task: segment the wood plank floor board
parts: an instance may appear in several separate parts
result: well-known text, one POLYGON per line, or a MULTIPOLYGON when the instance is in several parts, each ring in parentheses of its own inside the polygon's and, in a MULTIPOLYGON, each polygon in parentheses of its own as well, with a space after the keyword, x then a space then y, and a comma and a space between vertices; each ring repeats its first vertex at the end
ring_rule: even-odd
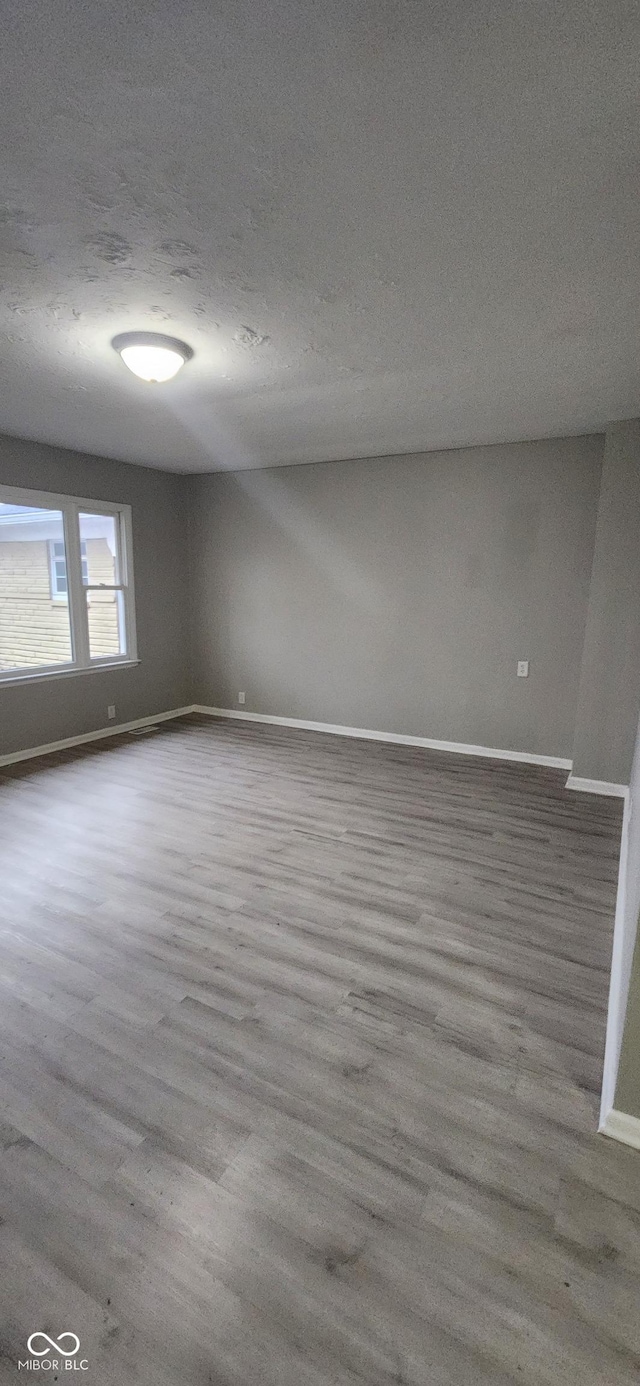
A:
POLYGON ((637 1154, 596 1135, 621 820, 620 803, 565 790, 561 771, 193 716, 137 740, 124 736, 0 770, 0 1168, 1 1382, 13 1381, 30 1332, 77 1332, 95 1386, 509 1386, 629 1386, 640 1378, 640 1165, 637 1154))

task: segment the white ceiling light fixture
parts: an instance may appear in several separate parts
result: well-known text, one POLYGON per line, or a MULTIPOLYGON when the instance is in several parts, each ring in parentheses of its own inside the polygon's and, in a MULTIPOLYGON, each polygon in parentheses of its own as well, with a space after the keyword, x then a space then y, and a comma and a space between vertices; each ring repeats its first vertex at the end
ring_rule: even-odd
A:
POLYGON ((140 378, 150 383, 166 382, 175 376, 184 364, 193 357, 193 350, 185 343, 178 339, 153 332, 127 332, 114 337, 112 345, 129 369, 140 378))

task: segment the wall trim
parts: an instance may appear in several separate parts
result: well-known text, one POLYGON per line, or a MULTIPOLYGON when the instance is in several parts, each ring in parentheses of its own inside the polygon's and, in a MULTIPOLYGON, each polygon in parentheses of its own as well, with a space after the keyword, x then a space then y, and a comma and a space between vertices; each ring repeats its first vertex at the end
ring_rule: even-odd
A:
POLYGON ((471 756, 527 763, 554 768, 570 769, 572 764, 570 759, 511 750, 506 750, 417 736, 326 723, 296 718, 202 705, 194 705, 192 711, 202 715, 263 723, 350 737, 445 751, 471 756))
POLYGON ((470 744, 341 725, 242 710, 192 704, 183 707, 49 743, 0 756, 0 768, 20 761, 42 756, 104 738, 121 734, 137 728, 195 713, 202 715, 276 725, 342 736, 445 751, 475 757, 495 759, 561 769, 570 769, 572 764, 570 759, 520 751, 486 747, 470 744))
POLYGON ((627 798, 628 794, 628 785, 580 777, 569 774, 565 787, 577 791, 606 796, 627 798))
POLYGON ((600 1112, 600 1130, 604 1130, 613 1110, 627 998, 628 976, 625 982, 625 960, 627 953, 627 886, 629 842, 632 807, 631 793, 627 788, 624 798, 624 807, 621 834, 609 986, 600 1112))
POLYGON ((600 1133, 636 1149, 640 1150, 640 1119, 612 1108, 599 1129, 600 1133))
POLYGON ((191 705, 181 708, 163 712, 141 718, 122 724, 111 726, 54 742, 0 756, 0 768, 22 761, 46 755, 83 744, 128 732, 137 728, 180 717, 188 714, 194 710, 191 705))

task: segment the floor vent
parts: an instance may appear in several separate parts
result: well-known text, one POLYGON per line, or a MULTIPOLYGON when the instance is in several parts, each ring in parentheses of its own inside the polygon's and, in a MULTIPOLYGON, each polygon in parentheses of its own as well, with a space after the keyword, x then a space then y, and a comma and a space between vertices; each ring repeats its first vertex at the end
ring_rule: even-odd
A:
POLYGON ((148 734, 159 731, 159 726, 156 724, 131 729, 128 734, 131 736, 139 736, 148 734))

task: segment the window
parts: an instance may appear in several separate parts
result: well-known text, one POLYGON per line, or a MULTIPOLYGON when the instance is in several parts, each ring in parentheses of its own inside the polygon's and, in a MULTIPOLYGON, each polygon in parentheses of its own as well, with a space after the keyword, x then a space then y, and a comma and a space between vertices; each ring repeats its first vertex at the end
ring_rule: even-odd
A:
POLYGON ((130 508, 0 487, 0 681, 84 670, 136 661, 130 508))
MULTIPOLYGON (((68 588, 66 567, 65 544, 51 539, 50 544, 51 584, 51 594, 54 599, 68 600, 68 588)), ((86 543, 81 542, 82 574, 84 584, 88 583, 88 573, 86 543)))

